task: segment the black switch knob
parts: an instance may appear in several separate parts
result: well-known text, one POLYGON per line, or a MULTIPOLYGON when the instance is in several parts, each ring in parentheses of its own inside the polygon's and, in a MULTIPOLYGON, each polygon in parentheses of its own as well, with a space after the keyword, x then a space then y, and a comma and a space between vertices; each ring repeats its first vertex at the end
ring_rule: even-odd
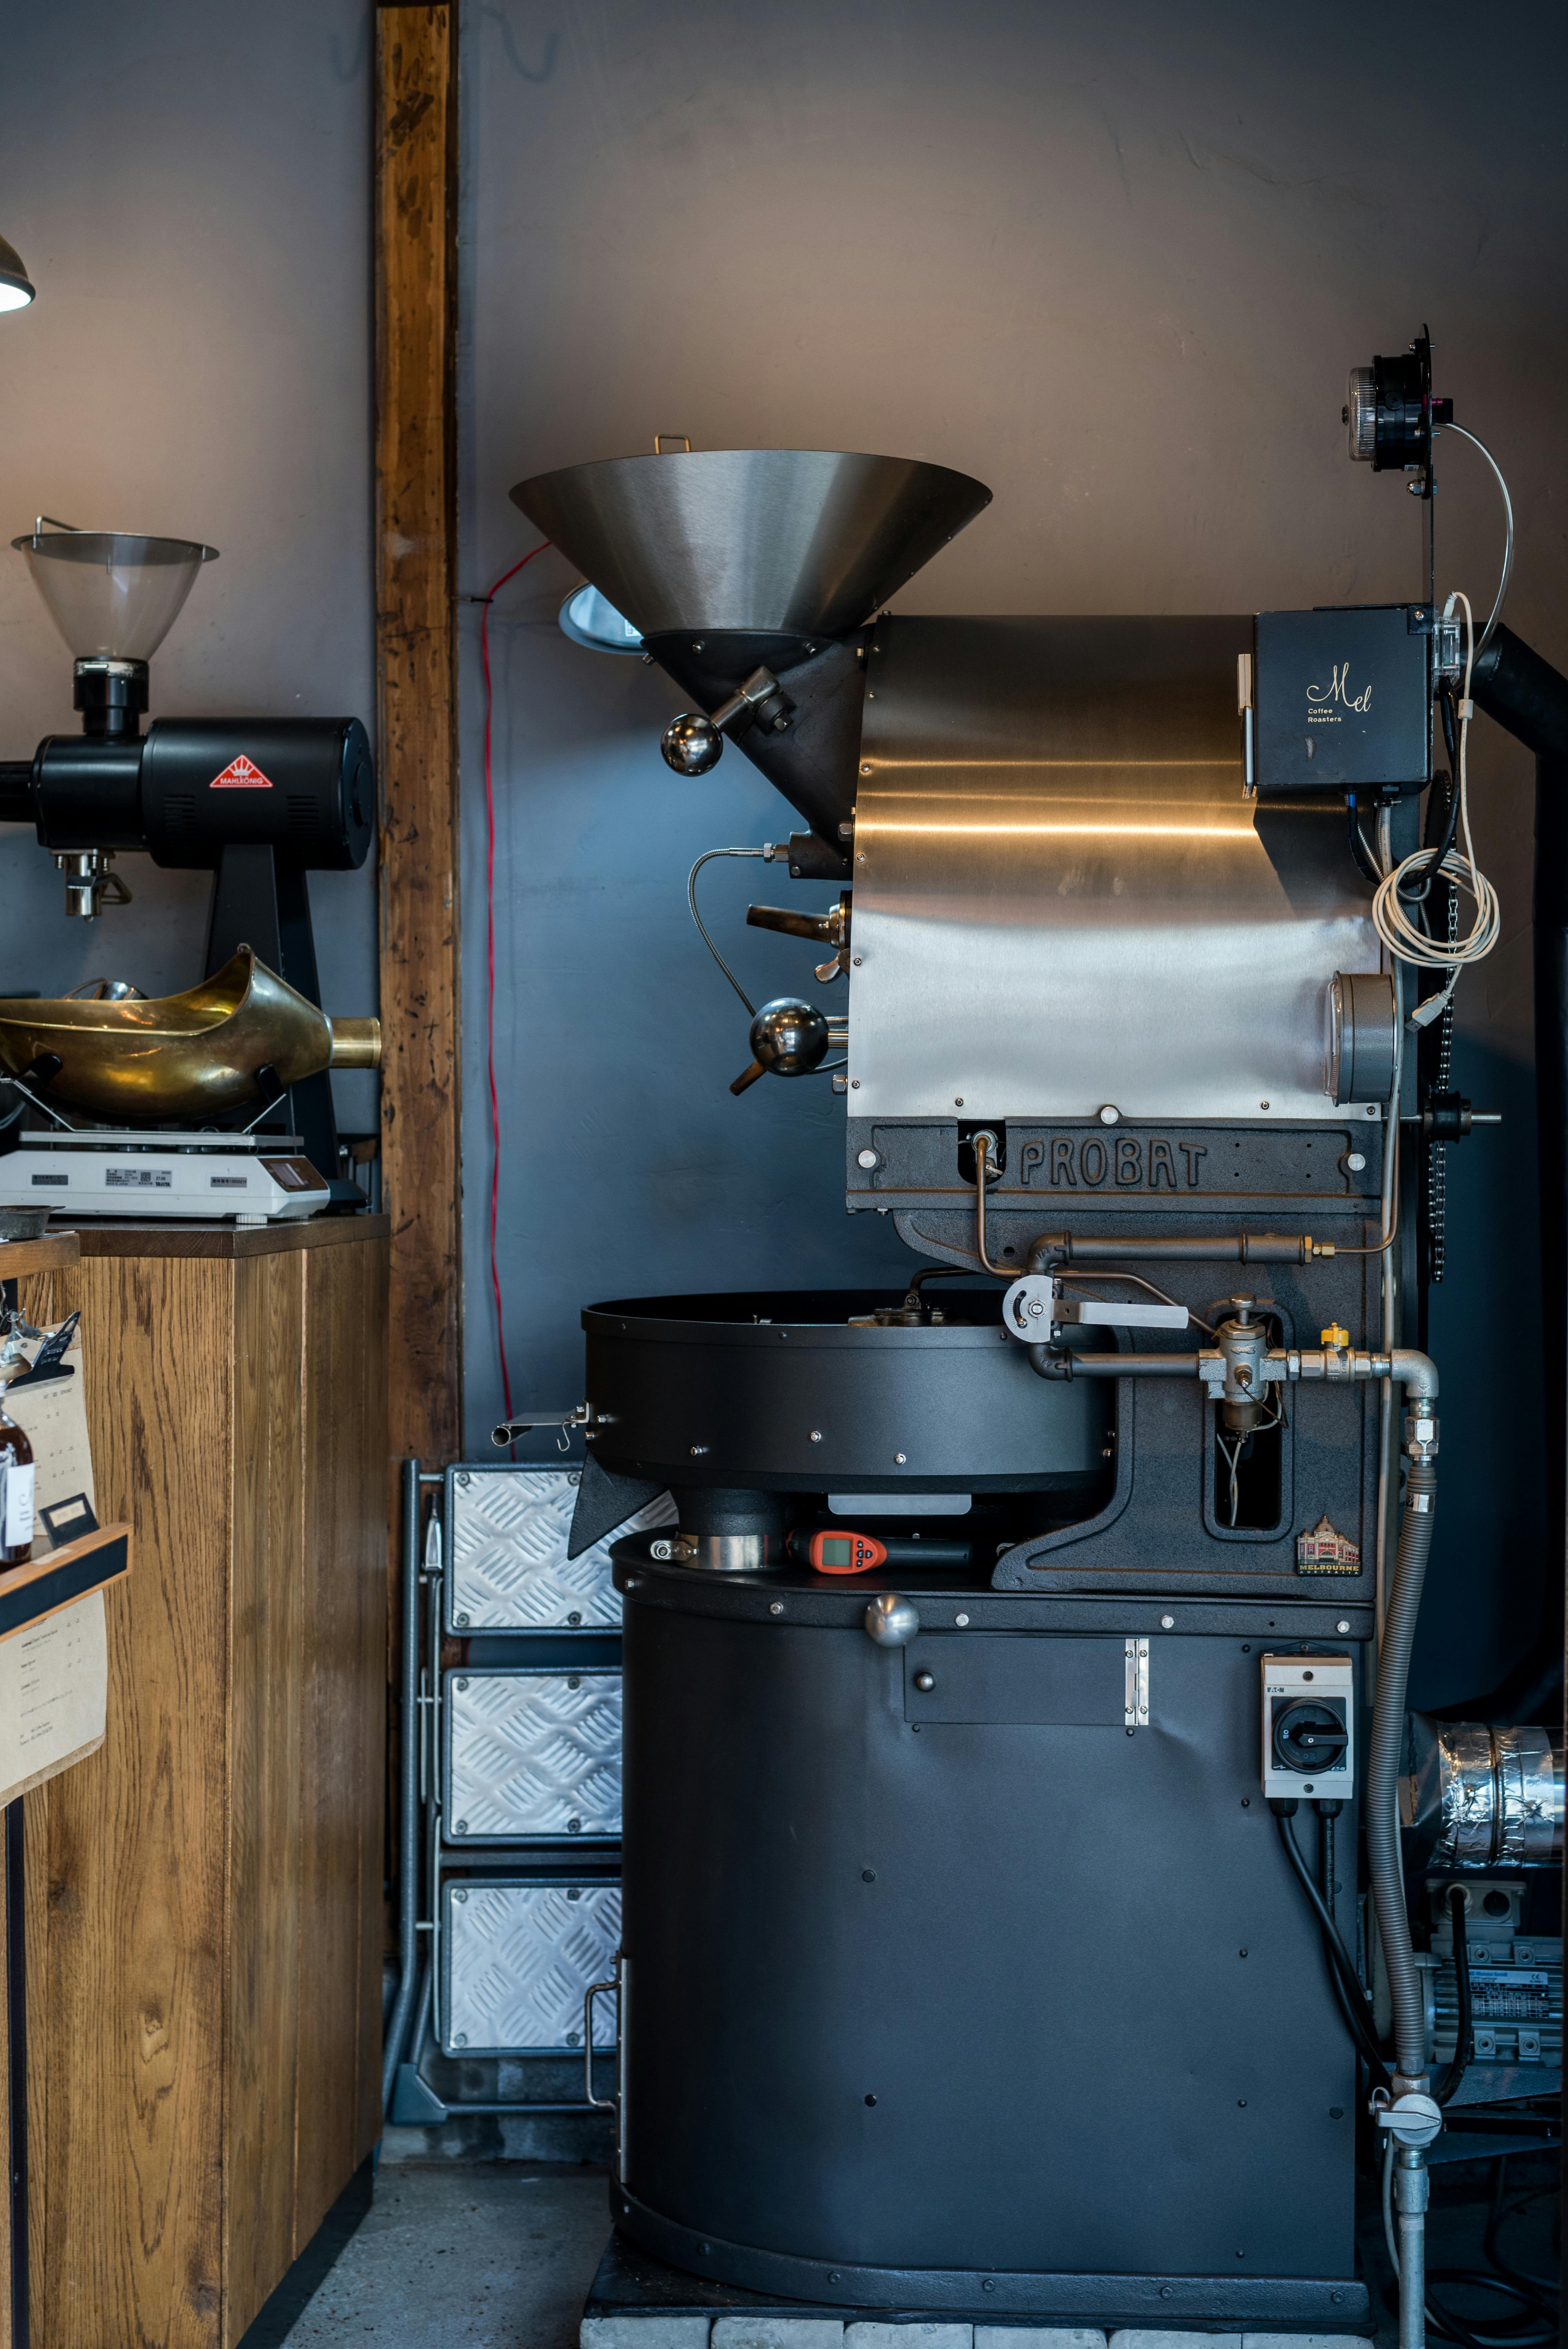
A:
POLYGON ((1350 1736, 1340 1708, 1334 1703, 1309 1699, 1288 1703, 1277 1713, 1274 1723, 1274 1749, 1277 1766, 1303 1773, 1318 1772, 1341 1767, 1350 1736))

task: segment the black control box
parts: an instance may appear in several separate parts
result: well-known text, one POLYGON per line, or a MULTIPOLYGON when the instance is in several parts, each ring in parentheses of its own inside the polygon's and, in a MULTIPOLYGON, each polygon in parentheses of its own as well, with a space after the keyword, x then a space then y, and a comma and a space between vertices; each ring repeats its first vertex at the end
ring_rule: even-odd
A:
POLYGON ((1433 634, 1429 606, 1380 605, 1257 614, 1250 710, 1243 689, 1248 780, 1263 801, 1357 793, 1375 802, 1394 800, 1426 789, 1432 774, 1433 634))
POLYGON ((1349 1654, 1267 1654, 1262 1658, 1264 1701, 1262 1768, 1263 1790, 1268 1799, 1345 1800, 1354 1794, 1357 1772, 1355 1747, 1355 1669, 1349 1654))

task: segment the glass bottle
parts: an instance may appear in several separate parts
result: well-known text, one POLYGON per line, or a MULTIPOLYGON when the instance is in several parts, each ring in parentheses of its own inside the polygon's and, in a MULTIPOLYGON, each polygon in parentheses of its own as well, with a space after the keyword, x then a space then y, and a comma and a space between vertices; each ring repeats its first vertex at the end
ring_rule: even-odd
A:
POLYGON ((11 1418, 5 1406, 5 1390, 0 1385, 0 1567, 21 1565, 29 1558, 34 1533, 35 1485, 34 1451, 26 1431, 11 1418))

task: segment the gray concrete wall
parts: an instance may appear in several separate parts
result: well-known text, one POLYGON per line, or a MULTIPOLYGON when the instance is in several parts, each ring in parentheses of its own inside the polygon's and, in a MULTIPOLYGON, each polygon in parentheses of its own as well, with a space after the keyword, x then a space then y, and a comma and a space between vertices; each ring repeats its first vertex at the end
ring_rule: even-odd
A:
MULTIPOLYGON (((152 714, 357 714, 373 725, 369 12, 362 0, 280 0, 248 11, 209 0, 66 0, 48 7, 10 0, 0 13, 0 229, 25 256, 39 299, 0 323, 0 758, 26 758, 44 732, 73 730, 70 657, 9 542, 42 510, 77 524, 199 537, 219 547, 152 667, 152 714)), ((0 826, 0 988, 58 992, 98 973, 130 978, 150 994, 188 985, 201 975, 210 882, 205 874, 160 874, 144 856, 120 860, 136 902, 89 925, 67 919, 58 877, 29 832, 0 826)), ((325 1003, 337 1014, 375 1011, 375 875, 370 868, 311 880, 325 1003)), ((375 1129, 376 1079, 338 1076, 339 1118, 353 1130, 375 1129)))
MULTIPOLYGON (((897 599, 907 612, 1180 612, 1405 598, 1420 590, 1417 509, 1398 482, 1346 462, 1339 418, 1346 369, 1432 323, 1443 389, 1497 450, 1513 481, 1522 525, 1511 621, 1552 657, 1568 661, 1560 422, 1568 314, 1557 299, 1568 200, 1561 117, 1565 20, 1544 6, 1426 14, 1119 0, 1095 10, 1043 0, 494 0, 469 18, 465 587, 478 593, 534 541, 505 492, 523 475, 688 433, 698 447, 769 443, 883 450, 958 465, 993 486, 995 505, 897 599)), ((516 1398, 569 1403, 580 1392, 579 1304, 619 1293, 878 1276, 909 1262, 882 1226, 842 1216, 838 1103, 809 1084, 725 1090, 746 1057, 743 1017, 690 928, 681 890, 699 849, 782 834, 788 812, 738 757, 695 784, 667 775, 655 740, 675 699, 657 674, 574 648, 553 625, 571 573, 550 553, 505 590, 495 610, 497 1086, 500 1110, 500 1257, 516 1398)), ((1507 1123, 1454 1154, 1456 1269, 1433 1305, 1434 1342, 1445 1357, 1445 1495, 1424 1692, 1433 1702, 1486 1685, 1522 1641, 1541 1569, 1541 1498, 1526 1458, 1540 1424, 1528 1377, 1493 1390, 1465 1349, 1506 1283, 1510 1326, 1535 1343, 1527 760, 1482 723, 1474 756, 1478 843, 1505 904, 1505 942, 1461 990, 1460 1083, 1507 1123)), ((486 1252, 490 1167, 484 1058, 483 806, 475 607, 469 606, 464 740, 468 1424, 477 1451, 500 1399, 486 1252)), ((1444 450, 1439 576, 1489 597, 1501 551, 1497 502, 1478 459, 1444 450)), ((801 954, 739 927, 758 867, 707 869, 717 928, 761 993, 803 981, 801 954)))

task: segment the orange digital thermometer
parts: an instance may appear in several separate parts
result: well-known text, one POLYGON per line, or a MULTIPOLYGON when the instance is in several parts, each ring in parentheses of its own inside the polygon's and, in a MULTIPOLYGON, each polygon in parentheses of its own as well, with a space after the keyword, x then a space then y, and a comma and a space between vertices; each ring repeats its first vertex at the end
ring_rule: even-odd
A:
POLYGON ((808 1556, 810 1568, 822 1574, 851 1575, 862 1573, 883 1564, 887 1555, 884 1545, 873 1537, 861 1533, 826 1528, 811 1535, 808 1556))

